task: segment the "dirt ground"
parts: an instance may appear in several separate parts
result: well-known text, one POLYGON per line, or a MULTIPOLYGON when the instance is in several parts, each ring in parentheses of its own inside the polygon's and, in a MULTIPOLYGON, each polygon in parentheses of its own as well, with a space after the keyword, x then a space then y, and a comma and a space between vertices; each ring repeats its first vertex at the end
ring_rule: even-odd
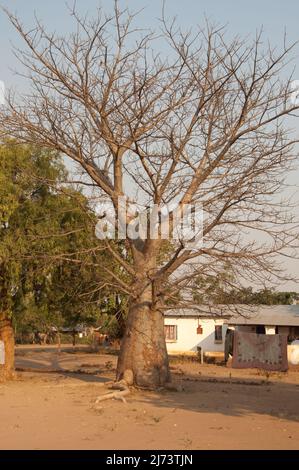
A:
POLYGON ((117 356, 101 353, 88 353, 87 348, 82 346, 77 352, 65 347, 59 355, 55 347, 23 347, 17 347, 17 368, 30 371, 17 373, 16 381, 0 385, 0 449, 243 449, 299 449, 299 370, 291 370, 285 374, 272 373, 267 374, 252 370, 238 370, 216 365, 203 365, 193 362, 172 361, 171 365, 174 381, 181 384, 183 392, 150 392, 134 391, 127 399, 127 404, 117 400, 107 401, 95 406, 96 397, 106 391, 102 383, 113 379, 117 356))

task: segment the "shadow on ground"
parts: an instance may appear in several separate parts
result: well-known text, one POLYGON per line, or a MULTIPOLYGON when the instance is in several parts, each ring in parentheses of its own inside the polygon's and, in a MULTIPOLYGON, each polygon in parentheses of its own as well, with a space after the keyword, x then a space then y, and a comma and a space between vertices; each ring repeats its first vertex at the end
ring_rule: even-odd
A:
MULTIPOLYGON (((201 413, 217 413, 229 416, 241 417, 245 415, 266 415, 285 420, 299 422, 299 383, 292 383, 258 377, 252 378, 237 376, 230 378, 217 373, 217 375, 210 375, 207 367, 204 372, 178 374, 176 370, 173 371, 173 381, 181 385, 184 391, 178 392, 162 391, 156 392, 136 391, 128 399, 141 404, 150 404, 158 408, 168 408, 174 412, 178 409, 201 413)), ((52 348, 34 347, 32 353, 31 349, 26 348, 23 353, 19 352, 16 358, 16 365, 18 369, 38 373, 51 373, 81 380, 87 384, 96 383, 103 383, 111 380, 112 374, 116 364, 116 358, 108 354, 93 354, 87 355, 88 349, 81 350, 76 354, 68 354, 70 348, 64 348, 60 354, 52 348)))
POLYGON ((62 348, 60 354, 56 347, 46 346, 34 346, 31 348, 19 348, 16 355, 16 372, 29 372, 37 374, 49 373, 74 378, 89 383, 103 383, 112 379, 107 374, 109 369, 113 368, 109 355, 93 356, 93 363, 86 363, 89 358, 86 353, 90 353, 90 347, 82 347, 75 351, 72 347, 62 348), (110 368, 105 367, 108 363, 110 368), (97 358, 101 358, 101 363, 97 358))
POLYGON ((246 415, 266 415, 285 420, 295 421, 299 423, 299 384, 273 382, 264 380, 254 381, 247 379, 229 381, 208 376, 201 376, 199 380, 190 375, 187 375, 180 379, 180 383, 183 388, 183 392, 171 392, 165 391, 158 394, 154 393, 137 396, 136 399, 141 403, 149 402, 157 408, 169 408, 174 412, 178 409, 188 410, 193 412, 204 413, 219 413, 225 415, 239 417, 246 415))

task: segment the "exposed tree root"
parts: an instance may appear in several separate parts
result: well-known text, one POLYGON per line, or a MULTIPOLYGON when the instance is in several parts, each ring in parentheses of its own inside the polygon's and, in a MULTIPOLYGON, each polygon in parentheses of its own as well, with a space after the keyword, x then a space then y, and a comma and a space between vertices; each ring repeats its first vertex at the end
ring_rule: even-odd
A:
POLYGON ((131 393, 129 389, 129 388, 126 389, 121 391, 117 391, 105 394, 98 397, 97 398, 95 404, 97 404, 100 402, 110 399, 118 399, 123 401, 123 403, 126 403, 125 396, 129 395, 131 393))
POLYGON ((115 391, 107 393, 103 395, 98 396, 95 402, 95 404, 97 404, 103 401, 111 399, 117 399, 122 400, 123 403, 127 403, 125 397, 129 395, 131 393, 130 390, 129 386, 132 385, 133 380, 132 382, 131 378, 132 374, 124 374, 125 377, 130 377, 127 381, 123 379, 117 382, 107 382, 103 385, 107 387, 111 390, 115 390, 115 391))

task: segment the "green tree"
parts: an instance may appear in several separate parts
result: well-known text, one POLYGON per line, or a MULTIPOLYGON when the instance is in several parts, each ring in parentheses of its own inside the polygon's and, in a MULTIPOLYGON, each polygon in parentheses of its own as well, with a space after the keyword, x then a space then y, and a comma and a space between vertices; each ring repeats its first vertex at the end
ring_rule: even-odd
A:
POLYGON ((8 377, 12 374, 14 362, 14 341, 12 323, 12 315, 15 299, 18 294, 20 281, 24 281, 24 273, 20 258, 27 252, 27 227, 16 226, 13 222, 16 213, 29 201, 36 200, 38 195, 43 193, 44 187, 41 182, 45 176, 44 168, 48 167, 48 178, 57 179, 62 172, 62 168, 57 159, 57 155, 49 151, 45 152, 37 148, 31 148, 30 152, 28 146, 17 146, 16 142, 12 141, 0 147, 0 277, 0 340, 4 341, 5 347, 5 365, 0 367, 1 376, 8 377), (33 184, 32 173, 37 177, 33 184), (50 159, 56 162, 49 166, 50 159))
MULTIPOLYGON (((62 184, 66 177, 66 171, 58 154, 52 151, 36 147, 22 146, 10 142, 0 147, 0 170, 1 190, 0 263, 1 271, 0 286, 1 294, 0 298, 1 314, 0 338, 5 342, 6 354, 6 363, 2 370, 2 374, 8 377, 13 369, 13 327, 20 335, 47 329, 52 325, 74 325, 78 323, 96 323, 102 311, 116 296, 111 290, 114 267, 103 243, 96 238, 94 232, 96 217, 83 194, 62 184)), ((116 306, 110 310, 117 315, 116 306)))

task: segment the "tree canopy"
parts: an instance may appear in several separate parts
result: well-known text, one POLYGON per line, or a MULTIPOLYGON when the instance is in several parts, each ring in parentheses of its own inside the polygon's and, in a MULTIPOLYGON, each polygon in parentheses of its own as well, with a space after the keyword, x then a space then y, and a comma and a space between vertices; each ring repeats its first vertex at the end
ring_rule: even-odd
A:
POLYGON ((109 269, 114 269, 101 242, 95 237, 94 228, 96 223, 95 214, 89 206, 87 199, 81 192, 63 185, 67 173, 59 153, 34 146, 18 145, 15 140, 0 146, 0 174, 1 186, 0 209, 1 217, 0 240, 1 290, 1 312, 6 311, 13 319, 18 334, 46 329, 50 326, 75 325, 79 323, 96 324, 103 312, 119 314, 118 310, 122 308, 111 288, 111 279, 103 267, 109 260, 109 269))

